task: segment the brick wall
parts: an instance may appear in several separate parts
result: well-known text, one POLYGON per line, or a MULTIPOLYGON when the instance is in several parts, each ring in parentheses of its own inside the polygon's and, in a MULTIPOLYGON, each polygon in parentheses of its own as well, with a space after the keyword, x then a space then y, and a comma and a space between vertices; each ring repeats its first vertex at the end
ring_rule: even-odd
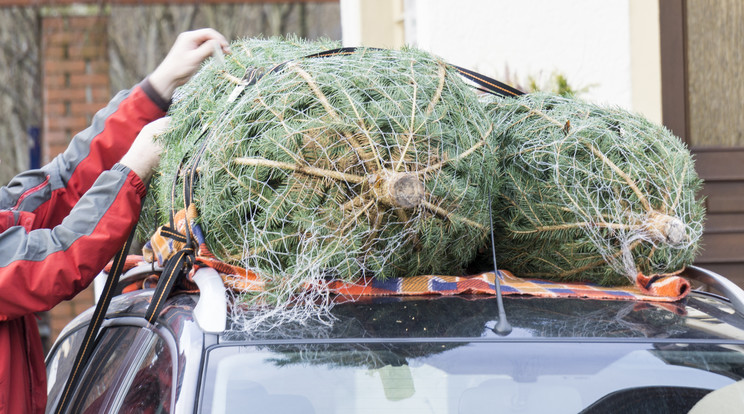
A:
MULTIPOLYGON (((43 16, 41 23, 41 41, 43 92, 43 155, 45 163, 64 150, 74 135, 87 127, 96 111, 104 107, 111 97, 108 59, 107 54, 107 17, 103 15, 68 15, 43 16)), ((93 285, 72 300, 63 302, 50 311, 47 316, 50 328, 49 339, 54 341, 63 326, 83 310, 93 305, 93 285)))
POLYGON ((44 56, 42 72, 43 86, 43 125, 44 143, 43 154, 47 162, 57 154, 63 151, 76 133, 86 128, 96 111, 104 107, 110 98, 110 85, 107 52, 106 27, 107 17, 98 15, 96 16, 51 16, 42 18, 42 55, 44 56))

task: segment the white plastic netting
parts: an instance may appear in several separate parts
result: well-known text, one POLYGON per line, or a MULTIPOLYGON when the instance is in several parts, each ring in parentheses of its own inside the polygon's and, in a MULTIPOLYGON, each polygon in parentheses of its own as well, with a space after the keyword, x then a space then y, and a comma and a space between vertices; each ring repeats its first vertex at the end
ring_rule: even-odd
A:
POLYGON ((580 101, 546 94, 535 94, 516 99, 496 101, 490 107, 499 139, 504 144, 501 159, 506 178, 495 214, 497 233, 502 236, 496 250, 500 266, 512 270, 521 276, 544 277, 566 280, 586 280, 616 285, 635 281, 637 273, 651 274, 676 272, 692 263, 702 234, 704 213, 702 202, 695 197, 701 183, 696 173, 691 155, 680 140, 664 128, 622 109, 606 108, 580 101))
POLYGON ((457 71, 436 57, 413 48, 399 51, 363 49, 308 57, 339 46, 333 42, 275 38, 238 40, 224 61, 212 60, 181 90, 171 110, 174 128, 162 137, 166 150, 146 205, 141 234, 150 234, 156 225, 167 221, 168 213, 183 208, 184 168, 193 166, 198 172, 192 191, 208 247, 219 259, 261 276, 263 290, 233 291, 234 329, 259 331, 310 321, 328 325, 333 301, 328 285, 370 276, 381 280, 423 274, 460 274, 477 256, 479 249, 489 251, 490 214, 487 200, 493 194, 497 265, 522 277, 590 281, 608 285, 628 284, 641 272, 648 274, 676 272, 692 262, 699 247, 704 210, 696 195, 700 185, 690 153, 669 131, 627 111, 541 93, 506 99, 482 99, 463 81, 457 71))
POLYGON ((465 84, 456 71, 432 55, 416 50, 362 50, 323 57, 304 57, 326 46, 285 40, 242 41, 231 46, 233 52, 224 63, 210 62, 187 86, 171 110, 176 128, 163 137, 167 149, 155 188, 161 213, 184 207, 180 195, 183 166, 195 164, 199 172, 193 193, 209 249, 224 261, 256 273, 266 282, 263 291, 239 294, 238 300, 266 308, 262 317, 252 313, 248 324, 256 327, 263 316, 266 320, 295 321, 318 316, 331 305, 326 284, 333 280, 350 281, 365 276, 381 279, 421 274, 458 274, 474 258, 478 247, 486 244, 490 229, 487 195, 497 190, 499 174, 492 137, 492 124, 473 90, 465 84))

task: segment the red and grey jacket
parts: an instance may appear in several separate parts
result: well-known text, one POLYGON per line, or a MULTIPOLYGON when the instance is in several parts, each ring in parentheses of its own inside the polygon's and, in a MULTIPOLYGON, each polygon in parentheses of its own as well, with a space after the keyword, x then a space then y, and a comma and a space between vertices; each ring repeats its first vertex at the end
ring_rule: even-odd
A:
POLYGON ((145 80, 133 89, 118 93, 107 106, 96 114, 90 127, 75 136, 67 149, 46 166, 20 174, 0 190, 0 413, 43 413, 46 405, 46 380, 42 346, 34 313, 48 310, 64 300, 70 299, 87 286, 126 240, 138 217, 146 188, 139 177, 126 167, 117 163, 126 152, 144 125, 165 115, 167 105, 145 80))

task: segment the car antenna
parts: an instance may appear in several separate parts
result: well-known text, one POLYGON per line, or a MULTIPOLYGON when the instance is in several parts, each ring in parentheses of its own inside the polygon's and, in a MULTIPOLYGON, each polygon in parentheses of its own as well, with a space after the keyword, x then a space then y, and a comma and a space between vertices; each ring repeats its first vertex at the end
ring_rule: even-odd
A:
POLYGON ((497 298, 497 302, 499 315, 499 319, 493 330, 494 333, 501 336, 505 336, 511 333, 512 328, 507 320, 503 302, 499 273, 497 266, 494 229, 493 221, 492 198, 489 190, 489 200, 488 204, 491 233, 491 246, 494 268, 494 282, 497 298))

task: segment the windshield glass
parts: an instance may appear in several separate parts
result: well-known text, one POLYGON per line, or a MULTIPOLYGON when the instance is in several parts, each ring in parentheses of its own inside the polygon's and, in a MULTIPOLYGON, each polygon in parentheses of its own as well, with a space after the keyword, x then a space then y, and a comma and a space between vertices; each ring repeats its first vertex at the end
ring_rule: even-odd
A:
POLYGON ((581 343, 491 342, 457 343, 432 341, 415 343, 332 343, 296 345, 220 346, 209 350, 200 412, 242 413, 247 411, 259 413, 363 413, 375 412, 396 413, 481 413, 499 407, 499 412, 554 413, 600 412, 636 412, 640 408, 654 412, 689 412, 697 403, 696 413, 710 400, 715 401, 733 393, 740 404, 744 397, 744 391, 739 382, 744 374, 744 356, 741 346, 720 345, 621 343, 581 343))

